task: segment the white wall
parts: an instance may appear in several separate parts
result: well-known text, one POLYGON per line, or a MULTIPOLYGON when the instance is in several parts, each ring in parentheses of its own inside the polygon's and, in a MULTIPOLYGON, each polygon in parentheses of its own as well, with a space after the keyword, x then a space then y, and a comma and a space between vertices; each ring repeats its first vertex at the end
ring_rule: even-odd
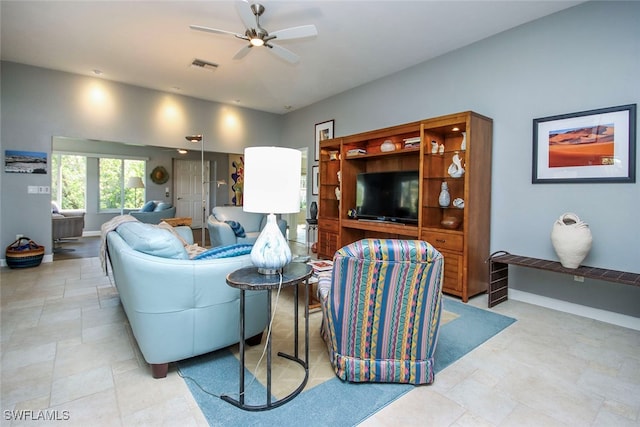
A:
MULTIPOLYGON (((491 216, 491 251, 506 250, 511 253, 548 259, 557 259, 549 239, 553 222, 564 212, 575 212, 590 225, 595 243, 584 264, 605 268, 640 272, 640 226, 636 218, 640 209, 640 184, 532 184, 532 119, 541 117, 640 102, 640 2, 590 2, 505 32, 470 46, 328 99, 286 116, 283 134, 286 141, 307 140, 312 148, 314 123, 335 119, 335 137, 461 111, 472 110, 494 119, 491 216)), ((511 268, 510 285, 514 288, 640 317, 640 288, 587 280, 582 284, 573 281, 571 276, 545 274, 532 270, 511 268)))

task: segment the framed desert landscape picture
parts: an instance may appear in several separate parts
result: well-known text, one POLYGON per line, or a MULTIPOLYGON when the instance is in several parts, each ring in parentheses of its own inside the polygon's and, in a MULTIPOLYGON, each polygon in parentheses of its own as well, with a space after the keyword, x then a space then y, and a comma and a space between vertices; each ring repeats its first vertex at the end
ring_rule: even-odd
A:
POLYGON ((627 105, 533 119, 533 166, 532 183, 552 183, 635 182, 636 104, 627 105))

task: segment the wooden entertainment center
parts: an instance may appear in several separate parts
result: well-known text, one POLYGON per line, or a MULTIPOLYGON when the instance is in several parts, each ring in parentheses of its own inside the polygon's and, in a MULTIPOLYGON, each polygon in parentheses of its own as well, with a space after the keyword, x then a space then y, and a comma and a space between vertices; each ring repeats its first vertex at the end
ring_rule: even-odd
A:
POLYGON ((443 292, 460 297, 466 303, 471 296, 487 291, 490 226, 492 130, 492 119, 470 112, 462 112, 324 141, 320 143, 320 161, 318 235, 318 254, 320 258, 331 259, 338 248, 363 238, 421 239, 429 242, 445 256, 443 292), (419 171, 417 223, 359 220, 353 213, 357 206, 356 195, 357 174, 367 172, 411 171, 419 171), (451 202, 446 206, 440 206, 439 197, 443 181, 447 184, 451 202), (450 173, 456 155, 465 171, 460 177, 450 173))

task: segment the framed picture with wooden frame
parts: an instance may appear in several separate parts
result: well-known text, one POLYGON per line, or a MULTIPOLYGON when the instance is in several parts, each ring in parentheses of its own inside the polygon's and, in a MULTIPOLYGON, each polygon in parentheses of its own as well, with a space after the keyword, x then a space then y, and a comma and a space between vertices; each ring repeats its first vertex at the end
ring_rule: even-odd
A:
POLYGON ((533 158, 532 183, 635 183, 636 104, 626 105, 533 119, 533 158))
POLYGON ((320 152, 320 141, 322 141, 334 138, 334 120, 329 120, 315 125, 315 160, 318 161, 320 152))

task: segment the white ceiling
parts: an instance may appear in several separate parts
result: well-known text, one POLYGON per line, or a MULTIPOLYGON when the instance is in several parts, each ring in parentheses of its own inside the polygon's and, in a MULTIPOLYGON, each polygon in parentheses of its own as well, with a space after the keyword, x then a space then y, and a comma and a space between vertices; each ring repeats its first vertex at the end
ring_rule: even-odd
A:
POLYGON ((299 63, 292 65, 271 54, 266 48, 255 48, 242 60, 231 59, 245 42, 228 35, 211 34, 188 29, 193 24, 243 33, 244 29, 233 1, 3 1, 1 5, 1 59, 84 75, 94 75, 91 70, 100 69, 104 79, 275 113, 298 109, 344 91, 417 64, 527 22, 575 5, 583 1, 312 1, 261 1, 266 10, 261 19, 262 26, 270 32, 299 25, 314 24, 320 34, 313 38, 283 41, 278 44, 300 55, 299 63), (220 65, 214 72, 188 66, 196 58, 220 65))

